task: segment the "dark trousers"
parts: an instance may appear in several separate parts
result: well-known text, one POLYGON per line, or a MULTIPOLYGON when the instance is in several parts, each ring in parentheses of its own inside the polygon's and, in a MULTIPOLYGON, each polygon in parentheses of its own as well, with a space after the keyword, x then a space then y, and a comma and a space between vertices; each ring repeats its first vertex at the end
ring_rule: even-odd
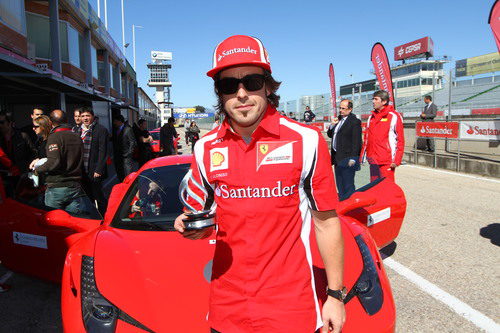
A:
POLYGON ((103 192, 102 185, 102 177, 98 178, 88 176, 83 179, 84 190, 92 202, 97 201, 97 208, 101 215, 104 216, 107 207, 108 201, 103 192))
POLYGON ((126 176, 133 172, 133 159, 130 157, 125 158, 121 157, 116 158, 116 156, 114 161, 117 177, 121 183, 122 183, 126 176))
POLYGON ((426 141, 426 149, 431 152, 435 150, 434 143, 434 138, 427 138, 426 141))
POLYGON ((334 171, 335 169, 335 179, 338 192, 340 198, 348 197, 350 195, 355 191, 354 179, 355 175, 355 166, 351 167, 335 166, 334 171))

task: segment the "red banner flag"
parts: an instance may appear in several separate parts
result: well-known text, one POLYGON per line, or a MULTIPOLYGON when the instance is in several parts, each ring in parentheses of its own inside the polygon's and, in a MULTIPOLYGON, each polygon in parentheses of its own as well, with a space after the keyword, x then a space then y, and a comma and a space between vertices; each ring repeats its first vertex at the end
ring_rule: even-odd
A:
POLYGON ((385 49, 381 43, 375 43, 372 49, 371 58, 377 79, 378 80, 380 89, 389 92, 390 104, 395 105, 394 95, 393 90, 392 81, 392 77, 390 69, 387 55, 385 49))
POLYGON ((336 94, 335 81, 333 64, 331 63, 330 62, 329 70, 330 86, 331 90, 331 94, 333 110, 333 114, 336 118, 337 113, 336 100, 336 94))
POLYGON ((500 1, 496 0, 491 9, 490 14, 488 21, 490 25, 492 31, 495 38, 496 43, 499 53, 500 51, 500 1))

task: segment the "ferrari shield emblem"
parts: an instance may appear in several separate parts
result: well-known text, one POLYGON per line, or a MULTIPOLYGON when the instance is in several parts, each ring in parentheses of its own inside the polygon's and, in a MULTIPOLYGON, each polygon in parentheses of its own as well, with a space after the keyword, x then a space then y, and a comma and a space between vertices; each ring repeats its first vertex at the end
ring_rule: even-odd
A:
POLYGON ((269 151, 269 147, 268 144, 261 144, 259 147, 260 152, 265 155, 269 151))

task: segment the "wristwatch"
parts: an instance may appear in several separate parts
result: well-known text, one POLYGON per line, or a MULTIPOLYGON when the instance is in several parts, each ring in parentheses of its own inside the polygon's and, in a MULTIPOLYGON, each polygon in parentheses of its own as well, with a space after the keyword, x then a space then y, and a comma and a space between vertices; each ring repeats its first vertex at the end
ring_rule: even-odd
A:
POLYGON ((330 289, 327 287, 327 295, 330 296, 331 296, 336 299, 343 302, 347 295, 347 290, 345 286, 343 286, 342 289, 338 290, 334 290, 330 289))

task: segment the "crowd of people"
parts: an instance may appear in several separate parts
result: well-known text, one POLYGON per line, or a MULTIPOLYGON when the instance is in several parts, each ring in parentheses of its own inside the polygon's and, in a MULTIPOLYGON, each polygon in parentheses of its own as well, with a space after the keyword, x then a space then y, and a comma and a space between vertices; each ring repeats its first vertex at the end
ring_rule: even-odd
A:
POLYGON ((107 199, 103 191, 103 182, 108 176, 108 166, 113 159, 117 177, 120 182, 128 175, 154 157, 150 144, 153 140, 147 129, 147 120, 140 119, 130 127, 121 114, 115 114, 112 118, 113 130, 111 135, 105 126, 99 124, 99 119, 90 107, 78 107, 73 112, 74 125, 70 125, 66 111, 55 109, 46 115, 41 107, 34 107, 31 113, 31 125, 20 128, 16 127, 9 114, 0 112, 0 161, 6 194, 14 197, 21 175, 35 175, 36 182, 35 186, 43 193, 43 204, 51 208, 60 209, 77 214, 81 212, 79 197, 88 197, 102 215, 106 211, 107 199))

